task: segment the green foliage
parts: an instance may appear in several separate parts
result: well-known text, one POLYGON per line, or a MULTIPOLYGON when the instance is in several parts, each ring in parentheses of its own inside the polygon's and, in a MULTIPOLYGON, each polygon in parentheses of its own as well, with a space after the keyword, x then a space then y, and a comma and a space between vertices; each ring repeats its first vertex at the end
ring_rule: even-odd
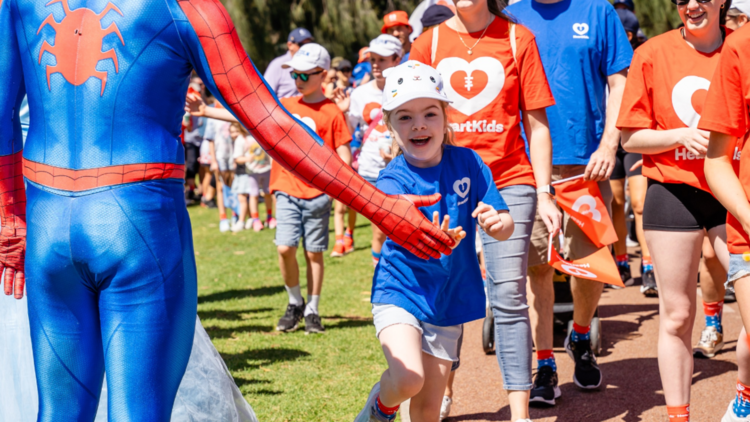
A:
POLYGON ((671 0, 634 0, 635 6, 635 12, 640 22, 642 30, 649 38, 663 33, 678 27, 681 23, 676 7, 671 0))
POLYGON ((263 71, 271 60, 285 52, 287 35, 293 28, 304 27, 312 32, 317 42, 327 48, 332 57, 341 56, 351 59, 356 59, 358 50, 379 34, 384 14, 393 10, 405 10, 410 13, 420 0, 294 0, 290 1, 268 0, 222 0, 234 22, 241 40, 246 50, 258 68, 263 71))

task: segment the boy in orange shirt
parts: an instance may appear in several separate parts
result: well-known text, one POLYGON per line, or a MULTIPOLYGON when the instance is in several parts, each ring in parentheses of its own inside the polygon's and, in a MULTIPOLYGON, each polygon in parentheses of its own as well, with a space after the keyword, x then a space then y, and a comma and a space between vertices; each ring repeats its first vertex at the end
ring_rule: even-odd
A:
MULTIPOLYGON (((322 287, 324 272, 323 252, 328 249, 331 203, 328 196, 300 180, 274 161, 271 172, 270 191, 276 195, 277 225, 275 238, 281 271, 289 297, 289 303, 277 326, 277 330, 286 332, 295 330, 304 316, 306 333, 324 333, 318 310, 318 305, 322 287), (308 266, 307 277, 308 304, 301 296, 299 278, 299 266, 295 255, 301 238, 304 238, 305 258, 308 266)), ((335 150, 347 164, 351 164, 351 152, 349 144, 351 136, 344 116, 336 104, 323 95, 322 84, 330 64, 330 55, 320 44, 309 43, 301 47, 291 60, 281 66, 286 69, 291 69, 291 75, 301 96, 281 99, 282 105, 312 131, 316 132, 330 148, 335 150)))

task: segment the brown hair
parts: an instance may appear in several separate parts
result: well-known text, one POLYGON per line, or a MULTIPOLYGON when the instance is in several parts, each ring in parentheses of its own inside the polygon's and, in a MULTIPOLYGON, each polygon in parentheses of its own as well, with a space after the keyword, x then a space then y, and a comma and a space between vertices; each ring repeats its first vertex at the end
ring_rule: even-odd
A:
POLYGON ((508 6, 506 0, 487 0, 487 5, 490 12, 494 15, 509 22, 515 23, 515 19, 511 16, 506 13, 505 10, 508 6))
POLYGON ((730 8, 731 10, 732 4, 732 0, 726 0, 726 1, 723 8, 721 9, 720 14, 720 25, 725 25, 730 8))
POLYGON ((246 137, 247 136, 249 135, 248 131, 246 130, 244 126, 237 122, 233 122, 232 124, 231 122, 230 128, 234 128, 240 132, 242 136, 246 137))
MULTIPOLYGON (((443 112, 444 122, 446 129, 443 140, 443 145, 448 145, 455 146, 454 137, 454 131, 452 126, 450 125, 447 112, 448 104, 443 101, 439 101, 443 112)), ((383 114, 383 119, 388 130, 392 132, 392 126, 390 120, 391 115, 395 110, 388 111, 386 110, 382 110, 383 114)), ((392 154, 394 158, 403 153, 394 137, 392 144, 392 154)))

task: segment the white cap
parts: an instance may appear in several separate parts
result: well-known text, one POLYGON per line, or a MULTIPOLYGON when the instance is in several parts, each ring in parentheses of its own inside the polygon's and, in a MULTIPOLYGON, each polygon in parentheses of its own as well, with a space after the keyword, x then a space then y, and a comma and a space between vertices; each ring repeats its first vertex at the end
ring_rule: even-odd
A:
POLYGON ((449 103, 451 102, 445 93, 442 77, 438 71, 428 65, 412 60, 410 60, 393 68, 385 69, 384 74, 386 80, 383 92, 382 110, 391 111, 395 109, 409 101, 420 98, 430 98, 449 103))
POLYGON ((733 0, 732 3, 731 8, 736 9, 750 18, 750 0, 733 0))
POLYGON ((282 64, 282 68, 291 68, 295 70, 305 72, 319 67, 329 71, 331 59, 329 54, 325 48, 319 44, 313 43, 309 43, 302 46, 294 55, 291 61, 282 64))
POLYGON ((384 57, 389 57, 395 54, 401 57, 402 53, 402 44, 399 39, 391 35, 385 34, 381 34, 370 42, 369 47, 364 53, 374 53, 384 57))

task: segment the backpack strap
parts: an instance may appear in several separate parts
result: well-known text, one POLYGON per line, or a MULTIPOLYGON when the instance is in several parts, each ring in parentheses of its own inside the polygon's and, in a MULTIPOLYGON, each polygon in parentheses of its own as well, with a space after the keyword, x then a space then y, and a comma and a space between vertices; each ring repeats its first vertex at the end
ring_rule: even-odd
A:
POLYGON ((434 68, 435 59, 437 51, 438 45, 438 41, 439 29, 440 25, 436 25, 432 30, 432 37, 430 65, 434 68))

